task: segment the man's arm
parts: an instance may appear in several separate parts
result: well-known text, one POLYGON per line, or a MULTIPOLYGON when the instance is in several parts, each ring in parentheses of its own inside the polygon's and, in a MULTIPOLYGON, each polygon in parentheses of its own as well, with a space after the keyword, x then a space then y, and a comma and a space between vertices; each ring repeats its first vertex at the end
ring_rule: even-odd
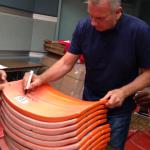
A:
POLYGON ((112 108, 121 106, 125 99, 126 98, 131 95, 142 89, 147 87, 150 86, 150 69, 142 69, 142 73, 137 77, 130 83, 118 89, 114 89, 114 90, 108 92, 102 99, 109 99, 108 103, 106 105, 107 107, 112 108))
MULTIPOLYGON (((71 53, 67 52, 62 58, 55 63, 52 67, 48 68, 45 72, 38 76, 36 75, 33 76, 32 81, 30 85, 29 89, 32 89, 42 84, 49 82, 54 81, 59 79, 69 72, 71 70, 78 59, 80 57, 77 55, 75 55, 71 53)), ((23 84, 25 88, 28 79, 28 75, 25 75, 23 79, 23 84)))

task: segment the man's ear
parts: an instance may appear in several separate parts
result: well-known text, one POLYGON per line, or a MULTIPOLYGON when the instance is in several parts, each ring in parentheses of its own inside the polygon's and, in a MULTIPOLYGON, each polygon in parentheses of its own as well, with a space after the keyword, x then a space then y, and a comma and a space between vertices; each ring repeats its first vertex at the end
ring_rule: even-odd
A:
POLYGON ((117 20, 120 18, 123 12, 122 7, 121 6, 117 8, 116 13, 117 20))

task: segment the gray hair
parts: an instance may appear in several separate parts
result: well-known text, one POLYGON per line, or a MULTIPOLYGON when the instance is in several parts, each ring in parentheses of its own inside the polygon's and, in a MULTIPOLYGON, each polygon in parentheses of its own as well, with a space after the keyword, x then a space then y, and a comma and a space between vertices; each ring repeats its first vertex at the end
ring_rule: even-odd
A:
MULTIPOLYGON (((108 2, 109 2, 112 9, 113 10, 114 10, 119 6, 121 6, 121 0, 108 0, 108 2)), ((96 5, 97 5, 103 0, 87 0, 87 3, 91 2, 92 3, 96 5)))

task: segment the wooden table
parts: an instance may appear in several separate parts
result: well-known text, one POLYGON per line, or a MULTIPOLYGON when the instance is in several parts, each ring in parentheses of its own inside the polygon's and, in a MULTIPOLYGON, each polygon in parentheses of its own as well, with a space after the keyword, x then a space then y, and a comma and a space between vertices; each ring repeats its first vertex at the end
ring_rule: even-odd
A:
POLYGON ((17 71, 21 71, 33 69, 38 69, 44 67, 42 64, 38 63, 34 63, 30 61, 26 60, 0 60, 0 65, 2 65, 8 67, 3 69, 6 70, 8 72, 17 71))
POLYGON ((22 79, 23 76, 25 72, 32 70, 34 70, 36 72, 43 67, 45 66, 39 63, 34 63, 28 60, 17 60, 11 59, 13 60, 8 59, 10 60, 0 60, 0 65, 6 66, 7 68, 2 69, 5 70, 7 73, 8 78, 7 76, 8 81, 16 80, 21 79, 22 79))

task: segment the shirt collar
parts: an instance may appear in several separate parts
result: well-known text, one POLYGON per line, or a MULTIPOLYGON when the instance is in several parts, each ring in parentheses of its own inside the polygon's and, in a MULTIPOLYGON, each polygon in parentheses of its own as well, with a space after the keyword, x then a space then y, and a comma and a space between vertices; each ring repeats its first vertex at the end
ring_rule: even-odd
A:
POLYGON ((117 23, 115 27, 114 28, 115 30, 119 30, 123 20, 124 16, 124 14, 122 14, 117 23))

